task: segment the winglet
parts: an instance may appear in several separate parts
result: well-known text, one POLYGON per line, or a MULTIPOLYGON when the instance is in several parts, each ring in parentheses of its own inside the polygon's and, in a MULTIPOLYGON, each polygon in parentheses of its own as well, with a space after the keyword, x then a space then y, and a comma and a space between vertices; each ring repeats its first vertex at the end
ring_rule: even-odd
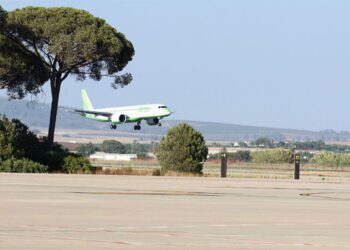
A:
POLYGON ((89 111, 94 110, 93 106, 92 105, 85 89, 82 89, 82 93, 83 107, 84 110, 88 110, 89 111))

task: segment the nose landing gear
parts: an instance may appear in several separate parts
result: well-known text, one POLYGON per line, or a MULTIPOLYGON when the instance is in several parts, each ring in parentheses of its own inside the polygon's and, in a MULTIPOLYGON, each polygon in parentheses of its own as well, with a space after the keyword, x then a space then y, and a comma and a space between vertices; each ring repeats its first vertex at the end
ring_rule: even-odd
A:
POLYGON ((117 125, 115 124, 111 124, 110 127, 110 129, 115 129, 113 130, 117 129, 117 125))

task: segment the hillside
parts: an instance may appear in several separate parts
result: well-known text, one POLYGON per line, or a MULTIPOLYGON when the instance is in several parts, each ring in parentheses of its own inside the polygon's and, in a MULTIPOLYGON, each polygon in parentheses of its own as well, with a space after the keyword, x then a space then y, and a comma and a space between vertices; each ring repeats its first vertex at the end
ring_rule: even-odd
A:
MULTIPOLYGON (((316 132, 312 131, 262 127, 227 124, 211 122, 188 121, 172 120, 163 120, 163 127, 153 126, 148 126, 144 124, 141 131, 133 131, 133 126, 128 124, 119 126, 116 132, 119 136, 136 136, 140 138, 155 140, 159 140, 167 131, 171 127, 179 123, 184 122, 191 124, 196 129, 202 132, 207 140, 212 141, 235 141, 244 140, 249 141, 261 137, 269 137, 276 140, 315 140, 350 141, 350 132, 336 132, 332 130, 320 131, 316 132)), ((17 118, 27 124, 31 129, 48 127, 50 109, 49 105, 30 102, 28 101, 9 101, 6 99, 0 99, 0 113, 12 118, 17 118)), ((96 122, 63 110, 59 110, 57 120, 57 128, 81 130, 92 130, 105 131, 110 134, 109 124, 96 122)))

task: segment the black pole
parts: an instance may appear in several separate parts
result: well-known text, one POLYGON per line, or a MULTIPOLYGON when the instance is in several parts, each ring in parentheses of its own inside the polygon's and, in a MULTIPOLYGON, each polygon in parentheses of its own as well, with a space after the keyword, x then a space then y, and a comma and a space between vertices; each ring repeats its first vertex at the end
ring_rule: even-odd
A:
POLYGON ((294 156, 295 168, 294 175, 294 179, 296 180, 300 179, 300 153, 296 153, 294 156))
POLYGON ((227 155, 226 153, 222 153, 221 156, 221 177, 223 178, 227 176, 227 155))

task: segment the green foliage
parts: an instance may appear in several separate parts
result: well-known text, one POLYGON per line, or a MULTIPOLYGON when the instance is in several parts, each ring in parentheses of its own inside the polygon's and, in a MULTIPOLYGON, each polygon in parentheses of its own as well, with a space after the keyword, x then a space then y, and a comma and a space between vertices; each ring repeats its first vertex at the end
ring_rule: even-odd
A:
POLYGON ((62 172, 63 170, 64 158, 69 154, 67 151, 63 150, 51 150, 47 152, 46 151, 43 155, 41 160, 40 158, 40 163, 41 163, 48 166, 49 168, 49 172, 62 172))
POLYGON ((38 163, 32 161, 28 159, 20 159, 10 158, 6 160, 1 162, 0 163, 0 172, 5 172, 26 173, 44 173, 48 172, 48 167, 38 163))
POLYGON ((305 151, 301 153, 301 161, 302 163, 306 163, 311 162, 309 161, 313 158, 314 154, 310 152, 306 151, 305 151))
MULTIPOLYGON (((311 141, 307 141, 285 142, 286 141, 273 142, 267 138, 259 138, 259 139, 253 142, 252 141, 252 145, 257 147, 272 148, 297 149, 295 150, 323 150, 335 152, 350 152, 350 146, 346 145, 334 144, 326 144, 323 140, 311 141)), ((243 142, 239 142, 240 147, 246 147, 249 146, 243 143, 243 142)))
POLYGON ((252 152, 244 150, 246 151, 238 151, 234 153, 227 153, 228 160, 229 159, 231 159, 237 161, 241 161, 246 162, 250 161, 252 157, 251 158, 251 153, 252 152))
POLYGON ((265 137, 261 138, 260 138, 253 142, 252 141, 252 145, 256 145, 258 147, 271 148, 273 147, 273 143, 269 138, 265 137))
POLYGON ((126 149, 124 145, 120 142, 115 140, 104 140, 101 145, 100 147, 103 152, 110 153, 118 153, 122 154, 126 153, 126 149))
MULTIPOLYGON (((115 73, 121 71, 132 58, 134 51, 132 44, 127 40, 123 34, 117 31, 102 19, 95 17, 86 11, 64 7, 47 8, 39 7, 27 7, 22 9, 17 9, 8 13, 7 24, 1 29, 0 62, 0 87, 18 94, 18 97, 22 97, 27 93, 37 93, 41 91, 40 87, 53 76, 64 80, 68 74, 75 75, 78 80, 83 80, 87 76, 94 80, 101 80, 102 71, 111 76, 115 73)), ((123 85, 125 80, 120 77, 116 77, 115 83, 123 85)))
POLYGON ((138 153, 137 154, 137 159, 143 160, 148 158, 147 153, 145 152, 140 152, 138 153))
POLYGON ((28 158, 35 161, 39 160, 42 152, 42 148, 38 139, 34 133, 30 131, 27 126, 16 119, 9 120, 6 116, 2 116, 0 120, 0 158, 4 160, 8 159, 13 157, 18 159, 21 158, 28 158))
POLYGON ((255 151, 251 152, 252 161, 256 163, 289 163, 293 160, 293 155, 292 150, 278 148, 276 149, 267 150, 261 151, 255 151))
POLYGON ((323 152, 319 154, 315 154, 311 160, 312 163, 321 165, 338 166, 350 166, 350 154, 346 154, 327 152, 323 152))
POLYGON ((63 171, 70 174, 75 173, 81 173, 79 174, 85 173, 83 174, 91 173, 91 169, 92 167, 88 160, 84 157, 78 155, 72 154, 70 155, 69 155, 64 158, 63 171))
POLYGON ((314 141, 300 142, 296 142, 291 145, 293 145, 295 149, 306 150, 323 150, 325 147, 325 142, 321 140, 317 140, 319 141, 314 141))
POLYGON ((239 144, 239 147, 248 148, 248 144, 245 142, 241 142, 241 141, 237 144, 239 144))
POLYGON ((124 144, 126 151, 126 153, 137 153, 135 154, 149 152, 153 149, 153 145, 151 144, 141 144, 134 140, 132 144, 124 144))
POLYGON ((1 28, 5 25, 6 21, 7 15, 6 11, 0 6, 0 28, 1 28))
POLYGON ((34 133, 30 131, 28 127, 16 119, 10 121, 6 116, 2 116, 0 120, 0 158, 1 162, 0 167, 0 171, 9 172, 25 172, 29 173, 50 172, 84 173, 90 173, 91 166, 88 160, 81 156, 77 155, 71 154, 60 145, 58 144, 54 144, 51 150, 47 152, 47 142, 46 138, 38 139, 34 133))
POLYGON ((91 143, 87 143, 89 144, 83 144, 78 147, 77 148, 76 150, 78 154, 82 155, 83 156, 90 156, 90 155, 95 153, 98 149, 98 147, 97 147, 93 144, 91 143))
POLYGON ((53 144, 59 96, 62 82, 69 76, 75 76, 77 80, 85 80, 87 76, 96 81, 100 81, 103 75, 114 77, 112 84, 114 88, 127 86, 133 78, 129 72, 121 76, 115 74, 122 70, 132 58, 134 54, 134 49, 132 43, 126 39, 124 35, 113 28, 102 19, 95 17, 86 11, 65 7, 48 8, 38 7, 27 7, 22 9, 17 9, 8 13, 5 23, 0 26, 0 89, 7 89, 8 95, 12 98, 22 98, 29 93, 36 95, 42 91, 42 86, 49 80, 52 97, 48 138, 48 148, 52 148, 53 144))
POLYGON ((180 124, 170 129, 165 137, 163 137, 157 150, 156 149, 156 154, 162 168, 162 170, 168 171, 168 170, 181 172, 202 173, 203 163, 207 159, 208 149, 205 144, 205 141, 201 133, 197 131, 187 124, 180 124))

